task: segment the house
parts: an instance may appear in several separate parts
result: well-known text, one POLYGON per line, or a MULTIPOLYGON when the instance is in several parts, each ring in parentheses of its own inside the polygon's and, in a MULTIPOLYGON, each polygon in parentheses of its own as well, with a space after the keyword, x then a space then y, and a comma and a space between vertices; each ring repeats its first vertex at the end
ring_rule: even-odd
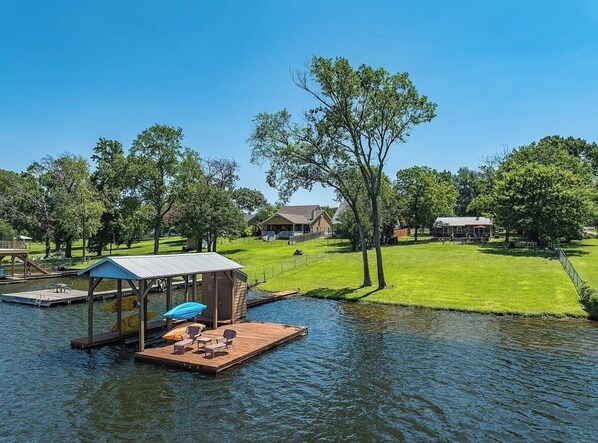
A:
POLYGON ((259 221, 257 215, 258 214, 244 214, 247 225, 251 230, 254 235, 259 235, 261 231, 262 227, 262 225, 259 221))
POLYGON ((262 222, 262 236, 275 236, 278 238, 288 238, 294 235, 306 234, 312 232, 322 232, 329 235, 332 231, 332 222, 330 217, 325 210, 318 205, 303 205, 299 206, 285 206, 281 208, 272 216, 262 222))
POLYGON ((494 226, 491 219, 484 217, 438 217, 432 226, 431 231, 432 236, 437 237, 470 238, 474 239, 481 238, 487 238, 493 235, 494 231, 494 226))

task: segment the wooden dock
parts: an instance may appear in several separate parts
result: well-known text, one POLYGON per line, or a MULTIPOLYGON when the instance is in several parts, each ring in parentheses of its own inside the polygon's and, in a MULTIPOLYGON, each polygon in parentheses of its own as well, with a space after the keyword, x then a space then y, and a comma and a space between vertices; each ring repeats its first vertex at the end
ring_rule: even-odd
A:
MULTIPOLYGON (((0 298, 2 302, 23 304, 41 307, 50 307, 55 305, 68 304, 87 301, 87 291, 76 290, 72 290, 65 292, 58 292, 54 289, 41 289, 37 290, 8 294, 0 294, 0 298)), ((109 290, 107 291, 99 291, 94 293, 94 300, 103 300, 116 297, 116 290, 109 290)), ((179 289, 184 287, 185 281, 173 282, 173 289, 179 289)), ((123 288, 122 293, 125 296, 133 294, 132 288, 123 288)), ((158 286, 155 287, 154 293, 158 288, 158 286)))
POLYGON ((261 305, 283 299, 299 293, 298 291, 294 290, 290 290, 286 291, 283 291, 265 295, 251 299, 247 299, 247 307, 249 308, 261 305))
MULTIPOLYGON (((199 351, 197 344, 182 354, 175 354, 173 343, 166 345, 147 349, 142 352, 137 352, 135 356, 137 360, 194 371, 215 374, 232 367, 276 347, 306 335, 308 331, 307 327, 272 323, 249 321, 234 324, 226 327, 237 330, 238 334, 234 341, 234 346, 216 353, 214 357, 204 355, 204 351, 199 351)), ((202 336, 213 338, 214 342, 216 338, 221 336, 225 327, 220 327, 214 330, 203 331, 202 336)))

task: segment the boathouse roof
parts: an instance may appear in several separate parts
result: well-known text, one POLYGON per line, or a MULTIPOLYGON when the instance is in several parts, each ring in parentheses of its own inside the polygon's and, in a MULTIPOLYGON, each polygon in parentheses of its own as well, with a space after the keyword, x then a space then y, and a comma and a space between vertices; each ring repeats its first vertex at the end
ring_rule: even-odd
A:
POLYGON ((243 266, 215 252, 194 253, 163 255, 129 256, 107 257, 83 270, 78 273, 79 276, 97 277, 113 279, 132 280, 140 280, 154 278, 162 278, 186 275, 191 275, 223 271, 240 270, 243 266))

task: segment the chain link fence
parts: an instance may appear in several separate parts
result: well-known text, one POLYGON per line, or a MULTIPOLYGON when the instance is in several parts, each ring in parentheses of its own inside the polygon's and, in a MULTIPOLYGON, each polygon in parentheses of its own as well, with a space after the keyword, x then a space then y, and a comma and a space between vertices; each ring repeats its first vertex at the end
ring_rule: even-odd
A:
POLYGON ((576 288, 579 294, 581 289, 584 284, 584 281, 579 275, 563 250, 557 244, 553 244, 552 248, 555 254, 561 263, 563 267, 570 277, 576 288))

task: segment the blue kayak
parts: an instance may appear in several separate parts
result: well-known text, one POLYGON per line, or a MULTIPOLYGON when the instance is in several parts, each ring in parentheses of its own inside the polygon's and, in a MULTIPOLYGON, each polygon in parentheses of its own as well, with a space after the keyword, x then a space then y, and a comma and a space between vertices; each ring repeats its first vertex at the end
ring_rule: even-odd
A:
POLYGON ((207 306, 200 303, 194 302, 188 302, 177 306, 165 313, 163 317, 167 318, 176 319, 191 319, 196 316, 200 314, 207 306))

